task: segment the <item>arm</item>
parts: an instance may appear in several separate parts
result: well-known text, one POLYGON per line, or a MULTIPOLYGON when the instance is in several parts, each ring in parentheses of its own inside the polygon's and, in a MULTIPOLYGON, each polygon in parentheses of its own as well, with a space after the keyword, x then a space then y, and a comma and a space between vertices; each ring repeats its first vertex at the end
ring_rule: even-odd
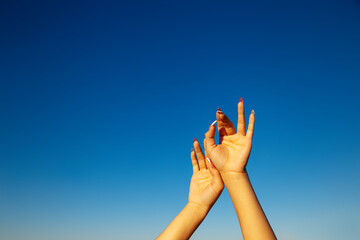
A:
POLYGON ((190 185, 189 200, 185 207, 159 236, 156 240, 181 240, 189 239, 204 219, 220 195, 224 187, 220 174, 210 160, 205 161, 205 157, 197 140, 194 138, 194 150, 191 151, 191 157, 193 168, 193 174, 190 185))
POLYGON ((253 110, 250 116, 248 129, 245 135, 245 127, 244 106, 241 98, 238 107, 238 131, 236 132, 234 126, 231 122, 219 108, 217 114, 218 128, 220 140, 220 144, 216 145, 214 137, 216 129, 215 125, 211 125, 205 136, 205 143, 208 153, 217 169, 220 171, 222 178, 228 190, 236 211, 237 215, 242 231, 243 236, 245 240, 270 240, 277 239, 263 211, 250 182, 246 169, 246 165, 251 151, 254 125, 255 119, 255 114, 253 110))
POLYGON ((179 240, 182 239, 189 239, 204 219, 211 208, 206 208, 193 203, 188 202, 184 209, 179 213, 176 217, 161 234, 156 240, 169 239, 179 240))
POLYGON ((255 240, 266 239, 276 239, 272 229, 265 215, 253 189, 251 184, 247 173, 239 174, 232 174, 223 174, 224 183, 226 185, 235 208, 242 231, 244 239, 246 240, 257 239, 255 240))

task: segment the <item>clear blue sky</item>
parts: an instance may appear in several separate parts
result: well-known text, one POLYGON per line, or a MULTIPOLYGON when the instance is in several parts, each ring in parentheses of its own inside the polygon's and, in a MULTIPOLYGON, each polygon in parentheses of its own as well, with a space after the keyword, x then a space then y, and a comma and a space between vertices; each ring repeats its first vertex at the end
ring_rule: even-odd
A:
MULTIPOLYGON (((251 109, 255 109, 256 117, 253 149, 248 166, 250 177, 263 207, 279 239, 300 240, 360 239, 359 173, 360 169, 360 112, 360 0, 259 1, 76 1, 3 1, 0 6, 0 240, 77 240, 154 239, 186 204, 192 168, 189 156, 193 137, 201 139, 215 116, 216 107, 220 107, 235 122, 238 97, 244 97, 247 119, 251 109)), ((228 194, 225 190, 211 212, 192 239, 240 239, 241 232, 228 194)))

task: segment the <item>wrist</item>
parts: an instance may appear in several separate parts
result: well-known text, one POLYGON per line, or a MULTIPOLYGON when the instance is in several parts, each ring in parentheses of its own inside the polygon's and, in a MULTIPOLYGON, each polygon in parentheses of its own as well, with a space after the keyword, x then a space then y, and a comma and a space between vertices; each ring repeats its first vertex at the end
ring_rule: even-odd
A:
POLYGON ((232 184, 243 180, 247 180, 249 179, 248 174, 245 168, 244 171, 238 171, 240 172, 234 171, 228 171, 220 172, 222 178, 225 185, 228 186, 232 184))
POLYGON ((190 209, 198 214, 203 215, 208 215, 206 214, 210 211, 211 207, 211 206, 200 204, 199 203, 191 202, 189 201, 186 206, 186 207, 190 209))

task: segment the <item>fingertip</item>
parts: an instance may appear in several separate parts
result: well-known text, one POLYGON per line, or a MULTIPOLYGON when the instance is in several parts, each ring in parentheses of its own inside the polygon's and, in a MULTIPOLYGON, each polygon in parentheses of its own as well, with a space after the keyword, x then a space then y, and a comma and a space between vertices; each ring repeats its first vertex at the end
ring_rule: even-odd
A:
POLYGON ((208 162, 207 166, 208 164, 208 168, 212 176, 213 176, 217 175, 215 173, 215 169, 212 167, 210 162, 208 162))
POLYGON ((210 168, 215 168, 215 167, 211 160, 207 157, 206 158, 209 164, 210 168))
POLYGON ((216 116, 217 120, 221 120, 223 118, 224 114, 220 108, 217 108, 216 116))
POLYGON ((217 121, 217 120, 213 122, 209 127, 209 128, 208 132, 205 133, 205 137, 207 137, 209 133, 210 135, 211 132, 215 132, 216 128, 215 124, 217 121))
POLYGON ((244 112, 244 105, 242 103, 238 103, 238 112, 239 114, 243 114, 244 112))
POLYGON ((212 126, 216 126, 214 125, 218 122, 217 121, 216 119, 213 123, 211 123, 210 127, 212 126))
POLYGON ((209 130, 206 134, 206 136, 210 137, 215 135, 216 127, 215 125, 211 125, 209 128, 209 130))
POLYGON ((194 141, 193 144, 195 150, 197 146, 197 141, 194 141))
POLYGON ((245 115, 244 114, 244 106, 243 102, 239 102, 238 105, 238 112, 239 116, 245 115))
POLYGON ((251 110, 251 113, 249 117, 249 120, 255 120, 255 111, 253 110, 251 110))

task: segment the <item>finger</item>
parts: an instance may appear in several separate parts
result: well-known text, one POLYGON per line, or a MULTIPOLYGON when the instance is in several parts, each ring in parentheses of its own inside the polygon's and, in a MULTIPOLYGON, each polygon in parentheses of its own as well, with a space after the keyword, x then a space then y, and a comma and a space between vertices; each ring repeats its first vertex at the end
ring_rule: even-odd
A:
POLYGON ((212 152, 217 146, 215 142, 215 137, 214 139, 216 127, 214 125, 215 121, 213 124, 211 124, 208 131, 205 135, 205 144, 206 150, 210 157, 212 152))
POLYGON ((251 140, 253 138, 254 126, 255 118, 255 114, 254 110, 252 110, 249 118, 249 122, 247 131, 246 136, 247 138, 248 136, 251 140))
POLYGON ((195 173, 199 171, 198 163, 197 160, 196 155, 193 149, 191 149, 191 157, 193 169, 193 173, 195 173))
POLYGON ((205 158, 209 156, 208 155, 206 144, 206 140, 205 137, 203 142, 204 144, 204 148, 205 158))
POLYGON ((243 100, 241 97, 238 104, 238 119, 237 132, 244 136, 245 136, 246 125, 244 111, 244 107, 243 100))
POLYGON ((216 168, 212 162, 209 158, 206 158, 209 166, 209 170, 211 174, 214 178, 214 183, 217 184, 221 184, 221 185, 223 184, 221 176, 219 172, 216 168))
MULTIPOLYGON (((206 144, 206 139, 204 138, 203 144, 204 142, 204 146, 205 160, 208 156, 208 154, 206 144)), ((205 161, 207 166, 207 168, 209 168, 208 161, 205 161)))
MULTIPOLYGON (((204 137, 204 148, 205 158, 206 160, 209 156, 207 150, 206 144, 206 140, 204 137)), ((205 162, 208 170, 210 168, 209 163, 210 162, 206 161, 205 162)))
POLYGON ((216 116, 217 120, 220 143, 222 142, 224 136, 236 134, 236 132, 235 128, 233 124, 227 116, 218 108, 217 111, 216 116))
POLYGON ((203 153, 199 143, 195 137, 194 139, 194 143, 193 143, 196 154, 197 157, 200 170, 202 169, 206 169, 205 157, 203 153))

